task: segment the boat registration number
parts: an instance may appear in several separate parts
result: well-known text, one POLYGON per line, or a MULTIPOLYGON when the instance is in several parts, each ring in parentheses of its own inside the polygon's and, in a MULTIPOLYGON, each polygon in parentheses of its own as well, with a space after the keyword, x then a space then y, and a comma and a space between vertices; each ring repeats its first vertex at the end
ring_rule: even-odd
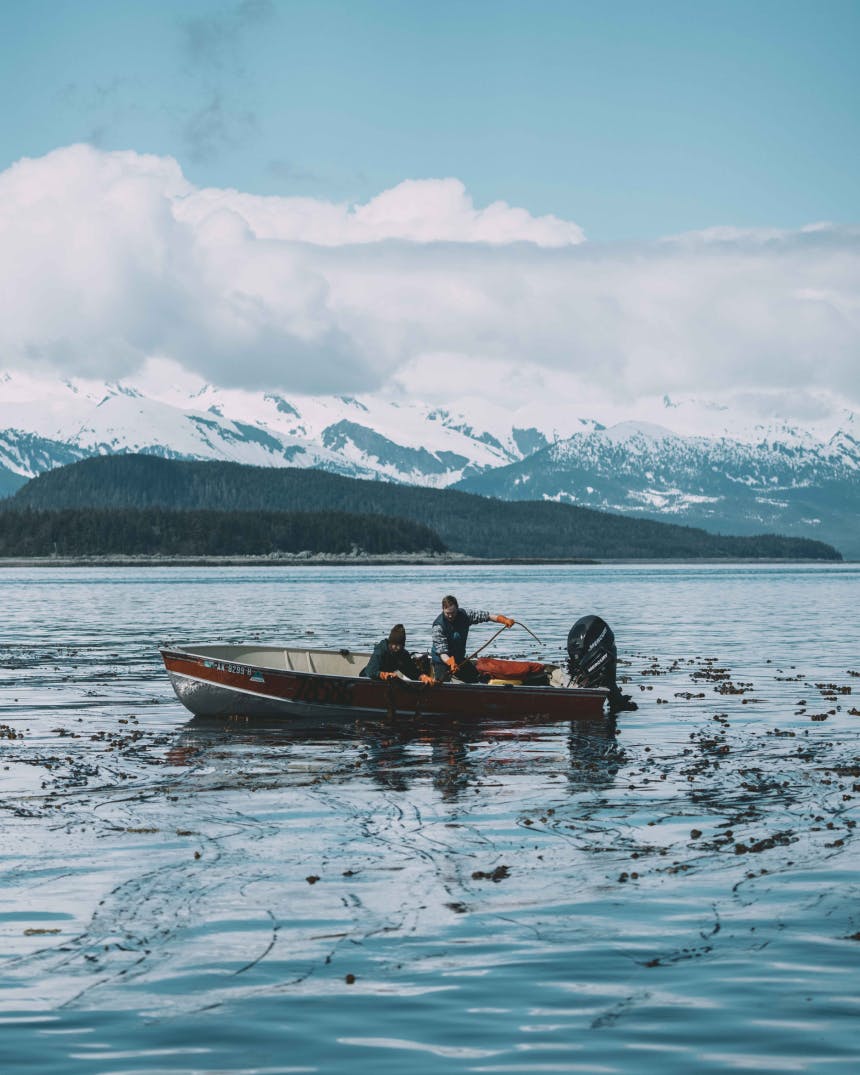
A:
POLYGON ((220 672, 233 674, 250 677, 257 671, 256 667, 213 660, 203 660, 201 665, 205 668, 210 669, 220 672))

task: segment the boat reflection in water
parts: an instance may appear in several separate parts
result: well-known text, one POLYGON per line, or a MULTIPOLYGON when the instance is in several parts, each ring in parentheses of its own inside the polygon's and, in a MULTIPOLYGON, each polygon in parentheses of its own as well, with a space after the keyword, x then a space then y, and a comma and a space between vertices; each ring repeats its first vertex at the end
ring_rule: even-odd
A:
POLYGON ((281 721, 244 717, 194 717, 182 728, 166 759, 170 765, 207 769, 226 786, 305 786, 324 784, 332 786, 369 782, 382 789, 403 793, 418 785, 432 785, 446 802, 457 800, 468 792, 489 791, 516 779, 541 784, 557 778, 559 790, 611 787, 622 758, 616 738, 616 719, 607 715, 588 720, 543 722, 487 720, 360 720, 334 725, 311 721, 281 721))

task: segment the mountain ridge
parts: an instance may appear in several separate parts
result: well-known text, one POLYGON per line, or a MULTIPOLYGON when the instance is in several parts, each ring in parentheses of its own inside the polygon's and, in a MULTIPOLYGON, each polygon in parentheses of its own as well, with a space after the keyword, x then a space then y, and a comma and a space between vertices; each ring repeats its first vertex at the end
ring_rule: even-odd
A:
POLYGON ((2 513, 70 509, 117 510, 163 508, 188 511, 213 510, 232 512, 294 511, 332 511, 379 515, 416 522, 432 529, 450 551, 475 557, 565 559, 729 557, 842 559, 838 551, 824 542, 770 535, 735 537, 708 534, 703 530, 645 519, 634 519, 552 501, 505 501, 452 489, 435 489, 350 477, 307 468, 264 468, 224 462, 193 462, 130 454, 93 457, 42 473, 2 504, 2 513))
MULTIPOLYGON (((562 425, 517 410, 507 413, 468 399, 457 411, 416 400, 373 396, 287 397, 282 393, 218 388, 166 367, 147 383, 58 380, 9 372, 0 374, 0 497, 10 495, 29 478, 54 467, 92 456, 129 453, 176 459, 221 460, 257 466, 312 468, 342 475, 431 488, 454 488, 507 499, 549 499, 641 518, 683 523, 717 532, 745 534, 773 531, 835 543, 849 558, 860 558, 860 438, 855 417, 846 411, 841 427, 826 436, 782 422, 713 435, 681 434, 651 421, 626 420, 612 425, 570 414, 562 425)), ((679 405, 665 397, 661 410, 668 421, 679 413, 679 405)), ((724 414, 703 403, 696 413, 704 417, 724 414)))
POLYGON ((792 536, 826 535, 852 558, 859 556, 858 513, 860 506, 860 453, 856 439, 850 433, 840 433, 818 451, 810 451, 799 437, 795 445, 765 440, 751 448, 725 438, 680 437, 665 430, 640 429, 623 437, 616 428, 578 434, 549 446, 520 461, 461 480, 453 487, 510 500, 550 499, 633 516, 666 519, 670 517, 717 532, 748 534, 775 529, 792 536))

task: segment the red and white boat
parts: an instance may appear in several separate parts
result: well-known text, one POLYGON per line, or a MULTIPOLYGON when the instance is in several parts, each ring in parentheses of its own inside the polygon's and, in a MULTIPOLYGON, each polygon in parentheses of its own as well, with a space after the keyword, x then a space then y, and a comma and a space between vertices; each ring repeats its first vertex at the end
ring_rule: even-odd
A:
POLYGON ((359 676, 371 656, 366 652, 249 645, 206 644, 164 648, 160 651, 170 680, 181 703, 196 716, 234 716, 311 720, 425 718, 449 720, 514 719, 535 722, 596 718, 603 714, 609 690, 572 686, 561 666, 546 663, 484 659, 474 661, 486 682, 466 683, 454 679, 435 685, 398 677, 381 681, 359 676))

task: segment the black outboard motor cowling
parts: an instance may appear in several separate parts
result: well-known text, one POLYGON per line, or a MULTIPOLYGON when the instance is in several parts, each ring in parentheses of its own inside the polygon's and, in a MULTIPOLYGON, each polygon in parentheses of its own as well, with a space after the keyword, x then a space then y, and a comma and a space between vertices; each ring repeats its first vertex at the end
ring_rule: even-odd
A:
POLYGON ((579 619, 570 630, 567 642, 568 660, 568 671, 572 681, 578 686, 607 688, 609 692, 609 709, 613 712, 623 709, 637 709, 636 704, 631 701, 628 695, 622 694, 616 683, 617 667, 617 651, 613 631, 603 619, 595 615, 588 615, 579 619))
POLYGON ((567 648, 569 659, 569 673, 578 685, 592 687, 612 687, 616 681, 617 652, 613 631, 603 619, 595 615, 588 615, 578 620, 570 630, 567 642, 567 648))

